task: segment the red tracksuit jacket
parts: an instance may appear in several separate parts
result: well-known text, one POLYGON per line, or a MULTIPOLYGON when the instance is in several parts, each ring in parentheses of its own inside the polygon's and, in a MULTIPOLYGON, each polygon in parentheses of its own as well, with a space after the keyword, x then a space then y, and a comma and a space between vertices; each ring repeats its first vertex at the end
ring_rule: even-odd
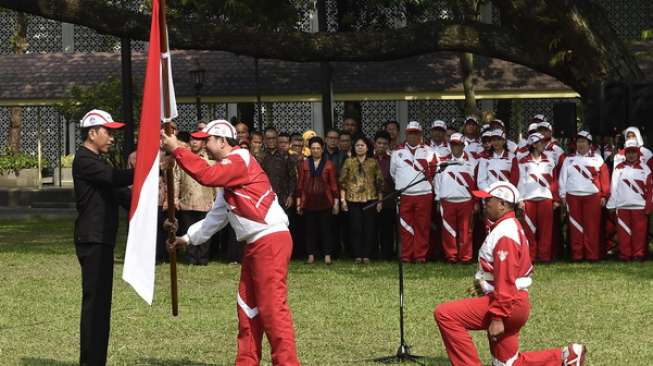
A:
POLYGON ((492 225, 491 230, 479 251, 479 269, 475 276, 480 282, 484 292, 491 297, 489 311, 494 319, 509 317, 511 314, 512 306, 520 290, 526 290, 532 283, 531 275, 533 268, 529 253, 528 243, 521 224, 516 218, 514 212, 509 212, 492 225))

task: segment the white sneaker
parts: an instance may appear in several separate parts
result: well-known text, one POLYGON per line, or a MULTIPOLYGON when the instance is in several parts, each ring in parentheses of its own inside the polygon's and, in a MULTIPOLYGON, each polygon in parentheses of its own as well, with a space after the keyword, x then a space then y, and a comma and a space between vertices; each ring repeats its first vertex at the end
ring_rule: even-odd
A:
POLYGON ((563 362, 562 366, 584 366, 587 350, 585 346, 581 344, 577 343, 571 343, 567 346, 562 349, 563 362))

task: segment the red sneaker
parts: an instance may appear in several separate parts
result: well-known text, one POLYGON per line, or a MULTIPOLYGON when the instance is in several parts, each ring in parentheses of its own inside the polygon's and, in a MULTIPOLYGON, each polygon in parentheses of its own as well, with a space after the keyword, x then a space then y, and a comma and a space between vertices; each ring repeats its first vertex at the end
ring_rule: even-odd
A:
POLYGON ((567 347, 563 348, 562 352, 563 356, 563 366, 584 366, 587 350, 585 346, 581 344, 577 343, 570 343, 567 347))

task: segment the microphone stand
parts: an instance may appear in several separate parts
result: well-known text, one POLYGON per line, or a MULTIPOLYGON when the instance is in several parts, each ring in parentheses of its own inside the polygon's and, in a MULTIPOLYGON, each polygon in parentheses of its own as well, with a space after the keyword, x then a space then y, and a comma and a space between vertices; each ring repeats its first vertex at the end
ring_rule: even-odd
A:
MULTIPOLYGON (((400 233, 397 234, 397 248, 399 284, 399 310, 400 332, 400 344, 395 355, 378 358, 374 359, 375 362, 387 364, 409 362, 415 363, 422 365, 419 360, 425 358, 422 356, 418 356, 410 353, 410 346, 405 342, 404 321, 404 280, 403 263, 401 259, 402 246, 400 233)), ((388 194, 379 202, 384 202, 398 197, 409 188, 427 180, 423 175, 422 178, 409 184, 405 187, 388 194)), ((398 230, 400 227, 399 204, 400 199, 397 199, 396 204, 397 211, 396 218, 396 223, 398 230)), ((372 209, 377 205, 378 201, 362 208, 365 210, 372 209)))

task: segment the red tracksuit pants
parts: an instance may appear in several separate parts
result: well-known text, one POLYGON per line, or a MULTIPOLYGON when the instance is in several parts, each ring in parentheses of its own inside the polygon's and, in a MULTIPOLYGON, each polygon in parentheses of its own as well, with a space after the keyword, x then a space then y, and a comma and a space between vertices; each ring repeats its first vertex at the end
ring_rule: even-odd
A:
POLYGON ((621 260, 644 259, 647 253, 648 235, 648 216, 644 209, 617 209, 616 212, 618 238, 619 242, 619 257, 621 260))
POLYGON ((544 199, 542 200, 528 200, 524 202, 524 220, 526 224, 524 228, 529 244, 529 251, 531 259, 549 263, 552 259, 553 207, 553 201, 550 199, 544 199))
MULTIPOLYGON (((488 311, 490 304, 490 294, 480 297, 470 298, 444 303, 437 306, 434 313, 435 319, 440 331, 450 361, 453 366, 482 366, 475 346, 468 330, 488 330, 491 320, 491 315, 488 311)), ((532 366, 560 366, 562 362, 562 348, 554 348, 542 351, 519 353, 519 331, 527 322, 530 310, 530 305, 527 291, 521 291, 518 299, 512 308, 512 315, 504 320, 505 333, 495 342, 488 337, 491 352, 494 359, 493 365, 532 366)))
POLYGON ((238 345, 238 352, 236 360, 236 366, 258 366, 261 359, 263 333, 271 344, 272 365, 294 366, 300 364, 297 357, 292 317, 291 311, 287 301, 287 282, 288 266, 292 250, 292 240, 289 232, 284 231, 267 235, 246 246, 242 261, 241 277, 239 286, 237 310, 239 322, 238 345))
POLYGON ((586 196, 575 196, 567 193, 568 216, 569 222, 569 239, 571 250, 571 259, 576 261, 586 259, 592 261, 596 261, 600 259, 600 241, 601 237, 600 233, 601 219, 601 197, 599 193, 586 196))
POLYGON ((431 215, 433 195, 431 194, 413 196, 409 195, 402 195, 400 199, 400 219, 401 251, 401 260, 405 262, 414 261, 422 262, 426 261, 429 249, 429 235, 431 220, 431 215))
POLYGON ((445 200, 441 200, 440 207, 442 219, 442 241, 445 260, 449 262, 468 262, 472 260, 473 255, 472 225, 474 204, 473 200, 462 202, 449 202, 445 200))

